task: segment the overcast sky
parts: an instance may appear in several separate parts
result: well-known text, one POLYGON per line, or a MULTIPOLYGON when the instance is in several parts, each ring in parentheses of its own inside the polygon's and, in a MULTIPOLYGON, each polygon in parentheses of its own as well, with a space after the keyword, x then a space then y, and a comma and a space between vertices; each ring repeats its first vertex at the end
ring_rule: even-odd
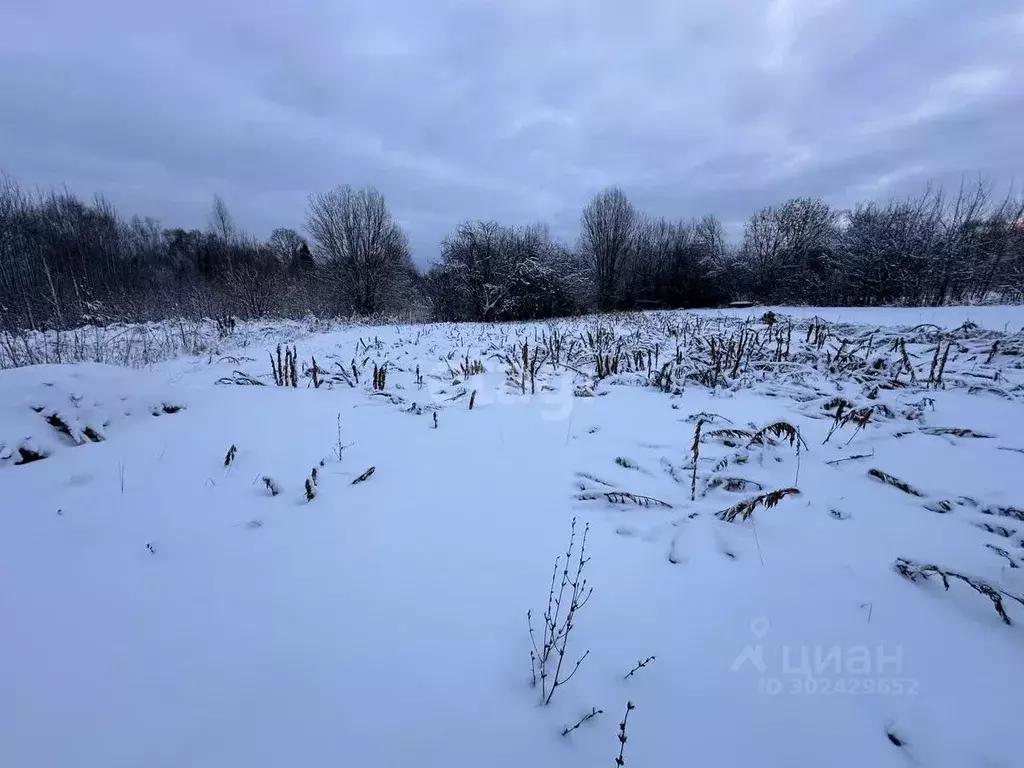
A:
POLYGON ((420 264, 436 258, 438 241, 462 219, 493 218, 512 225, 547 220, 559 234, 574 239, 585 199, 605 185, 618 184, 648 213, 687 218, 713 212, 734 226, 758 207, 800 194, 819 195, 836 205, 918 189, 929 178, 952 185, 981 174, 1002 187, 1024 176, 1024 7, 1021 0, 353 0, 183 0, 160 4, 122 0, 0 0, 0 168, 27 186, 65 184, 78 193, 104 192, 124 213, 156 216, 167 226, 205 227, 212 194, 221 193, 238 222, 263 238, 276 226, 301 227, 307 194, 343 183, 378 186, 407 230, 420 264))

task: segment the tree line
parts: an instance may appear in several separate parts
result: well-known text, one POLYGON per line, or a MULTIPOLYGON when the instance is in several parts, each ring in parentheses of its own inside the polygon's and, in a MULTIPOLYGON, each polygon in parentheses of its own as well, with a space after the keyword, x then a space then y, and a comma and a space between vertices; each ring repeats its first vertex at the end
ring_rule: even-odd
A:
POLYGON ((993 197, 988 185, 963 186, 952 196, 933 186, 910 198, 861 203, 841 211, 816 198, 797 198, 755 212, 733 243, 716 216, 673 220, 645 216, 617 187, 598 192, 583 209, 577 242, 563 243, 545 225, 509 226, 490 221, 466 221, 440 243, 439 259, 423 272, 414 266, 408 240, 379 190, 344 186, 309 197, 303 233, 279 227, 264 242, 238 228, 222 198, 215 197, 206 229, 163 228, 155 218, 123 218, 104 197, 85 201, 66 190, 27 192, 9 177, 0 176, 0 327, 45 329, 182 316, 293 317, 403 314, 414 319, 449 321, 508 321, 561 316, 594 311, 714 306, 736 300, 776 304, 835 305, 920 305, 988 301, 1024 301, 1024 195, 993 197))

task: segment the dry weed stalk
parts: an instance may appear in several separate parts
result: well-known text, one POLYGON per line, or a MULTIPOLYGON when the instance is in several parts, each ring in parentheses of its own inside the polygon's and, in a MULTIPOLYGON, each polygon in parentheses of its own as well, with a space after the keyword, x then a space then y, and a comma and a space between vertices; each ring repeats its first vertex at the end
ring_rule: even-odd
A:
MULTIPOLYGON (((339 362, 335 359, 336 372, 332 374, 332 381, 336 382, 340 380, 346 384, 351 388, 355 388, 357 383, 350 374, 348 370, 339 362)), ((353 371, 354 369, 354 361, 353 363, 353 371)))
POLYGON ((856 454, 825 462, 826 465, 835 466, 843 462, 856 460, 873 457, 875 455, 874 448, 870 454, 856 454))
POLYGON ((742 440, 749 442, 754 433, 750 430, 731 428, 710 431, 704 435, 707 438, 720 440, 729 447, 736 447, 737 441, 742 440))
POLYGON ((937 388, 941 387, 944 388, 943 377, 946 365, 953 342, 951 339, 947 344, 946 348, 941 360, 935 384, 937 388))
POLYGON ((620 505, 630 503, 647 508, 653 507, 672 508, 672 504, 652 497, 621 491, 591 491, 582 492, 576 496, 576 500, 585 501, 604 499, 610 503, 620 505))
MULTIPOLYGON (((460 371, 464 380, 472 376, 482 374, 486 372, 485 367, 480 359, 470 361, 469 354, 467 351, 464 359, 460 364, 460 371)), ((417 367, 417 378, 420 379, 418 365, 417 367)))
POLYGON ((989 598, 993 604, 995 610, 1005 624, 1011 625, 1012 621, 1006 611, 1003 598, 1016 602, 1024 607, 1024 596, 1013 594, 992 585, 987 582, 938 565, 921 563, 905 558, 898 558, 894 563, 894 569, 903 577, 915 583, 919 578, 926 581, 933 576, 938 576, 941 580, 946 591, 950 588, 949 578, 953 578, 964 582, 976 592, 989 598))
POLYGON ((898 382, 900 373, 904 370, 909 371, 911 382, 916 382, 916 375, 906 347, 906 339, 900 338, 893 342, 892 351, 898 351, 900 354, 900 366, 896 368, 893 379, 894 382, 898 382))
POLYGON ((635 709, 635 705, 630 701, 627 701, 626 710, 623 718, 619 725, 618 739, 620 744, 620 748, 619 753, 615 760, 616 768, 624 768, 625 764, 624 753, 625 746, 627 742, 627 723, 629 713, 635 709))
POLYGON ((643 660, 638 660, 637 664, 623 678, 624 681, 635 675, 640 669, 647 667, 649 663, 657 659, 654 655, 652 655, 643 660))
POLYGON ((524 341, 522 345, 521 355, 522 361, 522 369, 521 390, 524 395, 526 391, 526 378, 529 365, 528 341, 524 341))
POLYGON ((273 377, 277 386, 288 386, 297 387, 298 376, 297 371, 297 350, 294 346, 290 349, 285 345, 283 358, 282 355, 282 346, 278 344, 276 350, 276 360, 272 353, 270 357, 273 377))
POLYGON ((352 485, 358 484, 365 481, 371 477, 375 472, 375 466, 371 466, 371 467, 361 474, 356 479, 352 481, 352 485))
POLYGON ((798 429, 788 422, 780 421, 768 425, 757 431, 751 436, 748 447, 756 444, 760 445, 764 445, 769 437, 787 440, 791 446, 797 445, 803 442, 802 438, 798 429))
POLYGON ((931 365, 928 384, 935 387, 937 389, 943 387, 943 376, 945 368, 953 342, 952 340, 947 341, 944 351, 940 340, 935 349, 931 365))
POLYGON ((257 379, 248 374, 235 369, 230 376, 221 377, 214 383, 221 385, 233 384, 240 385, 265 386, 264 382, 257 379))
POLYGON ((387 365, 386 363, 380 366, 375 362, 373 374, 372 386, 375 391, 383 391, 386 387, 387 369, 387 365))
POLYGON ((599 715, 603 714, 603 711, 593 706, 592 711, 582 716, 572 727, 568 726, 564 728, 561 735, 564 737, 577 730, 584 724, 599 715))
POLYGON ((1010 553, 1003 549, 990 543, 985 543, 986 547, 1007 560, 1011 569, 1019 569, 1020 567, 1018 563, 1013 558, 1010 553))
POLYGON ((234 331, 236 327, 236 319, 229 315, 224 315, 216 318, 216 326, 219 338, 228 338, 234 331))
POLYGON ((611 375, 618 374, 621 357, 621 347, 616 350, 614 356, 610 353, 602 355, 599 351, 596 356, 596 376, 599 380, 606 378, 611 375))
POLYGON ((342 436, 340 412, 338 412, 336 416, 336 442, 335 449, 338 462, 342 461, 344 446, 342 442, 342 436))
POLYGON ((797 495, 801 492, 796 488, 783 488, 759 495, 740 502, 725 510, 718 512, 716 516, 720 519, 727 522, 734 522, 739 519, 744 521, 750 519, 759 504, 767 509, 774 507, 784 498, 791 495, 797 495))
POLYGON ((288 382, 293 388, 297 388, 298 384, 298 375, 297 371, 298 367, 297 361, 298 361, 297 349, 294 345, 289 356, 287 374, 288 382))
POLYGON ((691 478, 691 502, 695 501, 696 493, 698 462, 699 460, 699 450, 701 438, 701 431, 704 423, 704 419, 699 419, 695 427, 693 441, 691 447, 692 473, 691 478))
POLYGON ((833 423, 822 444, 826 444, 836 431, 851 423, 856 424, 856 429, 847 444, 852 441, 853 437, 867 426, 877 406, 875 405, 857 408, 851 403, 843 398, 836 398, 825 405, 826 411, 835 406, 836 410, 833 419, 833 423))
POLYGON ((534 347, 532 355, 526 357, 526 346, 524 342, 524 362, 525 370, 529 375, 531 395, 536 394, 536 377, 547 358, 547 352, 539 347, 534 347))
POLYGON ((993 439, 995 435, 977 432, 967 428, 952 428, 936 427, 934 428, 921 428, 922 433, 934 436, 952 436, 964 438, 993 439))
POLYGON ((571 679, 589 654, 589 649, 576 661, 571 671, 562 678, 562 672, 568 641, 575 626, 575 618, 577 611, 584 607, 593 593, 593 588, 588 586, 583 573, 589 560, 585 552, 589 523, 584 528, 579 549, 574 555, 577 518, 572 519, 570 539, 564 558, 556 558, 552 574, 547 607, 543 616, 544 622, 541 645, 538 646, 536 635, 532 622, 532 610, 527 613, 528 625, 532 648, 530 652, 533 688, 539 683, 541 692, 540 699, 543 705, 549 704, 555 691, 571 679), (561 566, 561 577, 557 593, 555 587, 561 566), (575 562, 575 573, 570 577, 570 566, 575 562))
POLYGON ((924 494, 913 487, 908 483, 898 478, 883 471, 874 468, 869 470, 867 474, 871 477, 911 495, 918 497, 924 497, 924 494))
POLYGON ((990 365, 995 357, 999 350, 1000 340, 996 339, 993 343, 987 356, 985 362, 986 365, 990 365))

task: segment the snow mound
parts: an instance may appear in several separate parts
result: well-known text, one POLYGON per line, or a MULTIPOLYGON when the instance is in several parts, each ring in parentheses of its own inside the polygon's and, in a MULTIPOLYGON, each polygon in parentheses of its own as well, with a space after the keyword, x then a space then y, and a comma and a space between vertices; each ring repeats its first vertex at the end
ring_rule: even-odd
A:
POLYGON ((102 442, 124 425, 178 412, 185 407, 180 392, 139 371, 97 364, 84 363, 77 365, 42 365, 4 371, 0 378, 0 467, 28 463, 48 457, 67 448, 102 442))

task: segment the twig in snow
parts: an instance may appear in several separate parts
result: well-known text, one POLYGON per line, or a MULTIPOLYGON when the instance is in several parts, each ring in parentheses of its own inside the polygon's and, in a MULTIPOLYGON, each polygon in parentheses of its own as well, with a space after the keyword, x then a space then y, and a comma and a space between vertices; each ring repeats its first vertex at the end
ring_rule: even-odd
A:
POLYGON ((757 550, 759 557, 759 561, 762 568, 764 567, 763 557, 762 552, 759 541, 759 537, 756 530, 756 522, 752 516, 751 519, 751 525, 757 550))
POLYGON ((575 725, 565 727, 561 735, 564 737, 577 730, 584 724, 599 715, 603 714, 603 711, 595 707, 590 712, 580 718, 575 725))
POLYGON ((800 434, 800 431, 798 427, 797 432, 796 450, 797 464, 794 486, 799 486, 799 478, 801 466, 801 446, 804 442, 800 434))
POLYGON ((890 730, 887 730, 886 734, 889 741, 894 745, 898 747, 903 747, 906 745, 906 741, 901 738, 890 730))
POLYGON ((867 622, 870 623, 871 621, 873 609, 873 603, 869 602, 860 605, 861 608, 867 608, 868 610, 867 622))
POLYGON ((635 675, 635 673, 646 666, 657 658, 653 655, 641 661, 639 660, 634 668, 622 678, 626 680, 635 675))
POLYGON ((555 691, 571 679, 589 654, 589 649, 576 661, 571 671, 563 677, 562 670, 568 642, 573 628, 577 611, 586 605, 593 591, 582 574, 589 559, 585 553, 589 523, 585 526, 578 552, 574 554, 577 519, 573 517, 570 538, 564 560, 556 558, 550 583, 548 604, 544 614, 544 625, 541 645, 537 645, 537 638, 532 622, 532 610, 527 613, 528 624, 532 647, 530 654, 534 686, 540 682, 542 704, 549 704, 555 691), (554 587, 561 566, 561 578, 557 594, 554 587), (575 562, 575 573, 570 577, 569 568, 575 562), (571 591, 565 594, 568 587, 571 591))
POLYGON ((873 457, 875 454, 874 448, 870 454, 857 454, 826 462, 827 465, 835 466, 843 462, 873 457))
POLYGON ((371 466, 369 469, 364 472, 354 480, 352 481, 352 485, 354 485, 363 482, 373 475, 375 471, 375 466, 371 466))
POLYGON ((615 764, 619 768, 625 767, 624 750, 627 740, 627 726, 628 716, 631 711, 635 709, 635 705, 629 700, 626 706, 626 711, 622 720, 619 725, 618 739, 620 743, 620 747, 619 754, 615 760, 615 764))
POLYGON ((699 456, 699 449, 701 437, 701 430, 704 423, 704 419, 699 419, 696 424, 693 442, 691 448, 691 458, 693 463, 691 481, 691 502, 695 501, 697 478, 697 472, 699 456))

